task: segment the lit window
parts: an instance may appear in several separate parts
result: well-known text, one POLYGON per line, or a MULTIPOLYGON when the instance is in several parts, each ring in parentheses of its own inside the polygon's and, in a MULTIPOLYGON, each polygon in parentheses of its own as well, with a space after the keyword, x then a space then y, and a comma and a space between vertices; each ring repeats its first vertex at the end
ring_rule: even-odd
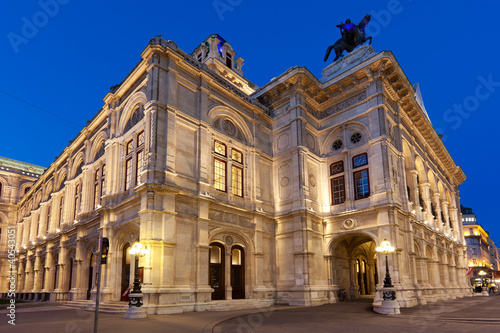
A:
POLYGON ((334 178, 331 180, 332 198, 332 205, 344 203, 345 199, 345 198, 344 175, 340 177, 334 178))
POLYGON ((127 155, 131 153, 133 144, 133 141, 132 140, 130 141, 126 144, 126 153, 127 155))
POLYGON ((243 195, 243 169, 239 167, 233 165, 232 168, 232 185, 233 193, 238 196, 242 197, 243 195))
POLYGON ((241 164, 243 163, 243 159, 242 154, 241 152, 235 149, 232 149, 232 159, 237 162, 241 164))
POLYGON ((125 171, 126 169, 125 180, 125 190, 127 190, 129 189, 131 185, 132 173, 132 159, 130 158, 126 160, 125 171))
POLYGON ((226 192, 226 162, 216 158, 214 160, 214 185, 216 189, 222 191, 226 192))
POLYGON ((234 265, 241 265, 242 260, 241 259, 241 250, 237 249, 238 248, 233 248, 231 252, 232 252, 232 257, 231 264, 234 265))
POLYGON ((210 249, 210 263, 216 264, 220 264, 222 262, 221 249, 217 246, 211 246, 210 249))
POLYGON ((227 146, 223 143, 218 141, 214 141, 214 187, 218 190, 227 192, 227 183, 226 179, 227 175, 227 171, 231 171, 231 175, 230 183, 233 195, 243 197, 243 153, 239 150, 234 148, 230 148, 229 155, 227 146))
POLYGON ((226 145, 217 141, 215 141, 214 145, 214 149, 215 153, 219 154, 220 155, 225 157, 226 155, 226 145))
POLYGON ((137 153, 136 170, 136 184, 139 184, 140 182, 140 176, 143 170, 144 151, 142 150, 137 153))
POLYGON ((96 209, 98 204, 99 204, 100 195, 99 190, 99 169, 97 169, 95 173, 94 188, 94 201, 93 208, 96 209))
POLYGON ((368 169, 366 169, 354 173, 355 200, 366 198, 369 197, 369 182, 368 169))

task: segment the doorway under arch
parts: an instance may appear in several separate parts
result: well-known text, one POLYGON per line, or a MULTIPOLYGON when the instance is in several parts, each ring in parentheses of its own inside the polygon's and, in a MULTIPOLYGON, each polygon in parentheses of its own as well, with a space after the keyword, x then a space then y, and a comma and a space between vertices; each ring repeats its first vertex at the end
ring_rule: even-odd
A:
MULTIPOLYGON (((121 289, 121 298, 130 286, 130 252, 129 254, 130 244, 126 243, 123 248, 122 253, 122 268, 121 289)), ((119 298, 123 301, 125 299, 119 298)))
POLYGON ((335 289, 344 289, 350 299, 357 298, 361 296, 375 295, 378 278, 376 255, 376 245, 373 239, 367 235, 358 234, 354 235, 346 235, 331 245, 332 260, 331 267, 332 284, 335 289))
POLYGON ((218 243, 210 243, 209 260, 209 284, 214 291, 212 293, 212 300, 225 300, 225 281, 224 277, 225 265, 225 253, 223 245, 218 243))
POLYGON ((91 252, 89 258, 88 277, 88 285, 86 297, 88 301, 89 300, 91 299, 91 292, 93 285, 93 276, 95 261, 95 255, 92 253, 91 252))
POLYGON ((231 281, 232 295, 232 299, 245 299, 245 278, 245 266, 244 249, 240 246, 233 246, 231 250, 231 281))

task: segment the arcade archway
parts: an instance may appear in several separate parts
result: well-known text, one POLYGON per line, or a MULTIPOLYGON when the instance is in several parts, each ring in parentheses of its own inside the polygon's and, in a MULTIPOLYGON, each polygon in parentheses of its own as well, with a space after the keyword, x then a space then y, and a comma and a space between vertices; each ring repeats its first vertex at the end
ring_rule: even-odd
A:
POLYGON ((331 283, 334 290, 344 289, 349 299, 371 296, 375 295, 378 279, 376 253, 376 244, 371 237, 363 234, 357 234, 353 235, 347 235, 338 239, 331 244, 331 260, 330 264, 331 276, 331 283))

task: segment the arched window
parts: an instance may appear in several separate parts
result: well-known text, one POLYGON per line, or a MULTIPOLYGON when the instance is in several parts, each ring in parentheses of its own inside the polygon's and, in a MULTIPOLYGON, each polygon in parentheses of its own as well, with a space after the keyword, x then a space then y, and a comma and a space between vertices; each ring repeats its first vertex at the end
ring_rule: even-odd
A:
POLYGON ((83 163, 83 159, 82 161, 80 161, 77 168, 76 169, 75 173, 74 178, 78 177, 82 172, 83 163))
POLYGON ((2 196, 2 187, 3 185, 0 181, 0 199, 2 196))
POLYGON ((128 132, 132 127, 133 127, 140 121, 144 118, 144 113, 142 109, 142 105, 138 105, 134 110, 131 117, 128 120, 126 124, 124 129, 124 133, 128 132))
POLYGON ((98 159, 104 155, 105 151, 105 147, 104 143, 102 143, 94 158, 94 161, 98 160, 98 159))

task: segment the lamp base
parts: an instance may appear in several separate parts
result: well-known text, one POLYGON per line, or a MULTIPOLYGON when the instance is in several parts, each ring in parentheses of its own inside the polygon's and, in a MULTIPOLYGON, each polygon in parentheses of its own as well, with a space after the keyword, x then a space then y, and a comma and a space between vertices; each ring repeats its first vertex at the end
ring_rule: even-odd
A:
POLYGON ((146 313, 146 309, 142 307, 129 307, 126 312, 124 316, 125 319, 140 319, 145 318, 147 317, 146 313))
POLYGON ((394 300, 384 300, 381 305, 379 305, 373 306, 373 311, 380 314, 389 315, 395 315, 400 314, 400 307, 398 302, 394 300))
POLYGON ((395 315, 400 314, 400 307, 399 302, 395 300, 396 296, 395 295, 395 289, 393 286, 392 288, 384 287, 382 290, 383 296, 384 294, 383 300, 380 305, 373 305, 373 311, 380 314, 389 315, 395 315))

